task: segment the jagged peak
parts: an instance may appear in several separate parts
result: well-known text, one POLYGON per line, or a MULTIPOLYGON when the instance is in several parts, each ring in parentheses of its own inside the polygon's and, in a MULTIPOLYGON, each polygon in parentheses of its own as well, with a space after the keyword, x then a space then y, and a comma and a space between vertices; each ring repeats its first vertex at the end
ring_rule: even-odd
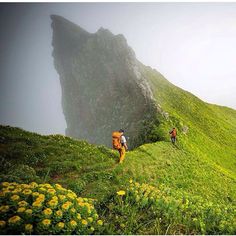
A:
POLYGON ((61 16, 52 14, 51 16, 50 14, 50 17, 52 21, 52 27, 54 28, 58 26, 63 29, 64 28, 69 28, 69 29, 73 28, 73 30, 75 30, 81 34, 87 35, 91 35, 92 34, 88 32, 80 26, 65 18, 61 16))
POLYGON ((114 36, 114 34, 109 30, 102 27, 100 27, 96 33, 97 34, 106 34, 107 35, 114 36))

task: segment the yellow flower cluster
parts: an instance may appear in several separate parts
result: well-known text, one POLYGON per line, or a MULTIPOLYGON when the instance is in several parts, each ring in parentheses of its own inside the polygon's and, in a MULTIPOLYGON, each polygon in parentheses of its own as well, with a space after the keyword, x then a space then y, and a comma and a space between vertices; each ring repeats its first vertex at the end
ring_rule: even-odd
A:
POLYGON ((4 182, 0 184, 0 200, 2 204, 0 207, 0 234, 8 234, 8 232, 13 232, 17 234, 51 234, 51 232, 60 233, 66 232, 76 234, 90 234, 95 231, 99 233, 104 222, 99 217, 94 206, 94 199, 84 198, 78 197, 73 191, 65 189, 59 184, 52 185, 47 183, 45 184, 38 184, 34 182, 27 184, 23 184, 4 182))
POLYGON ((0 228, 4 228, 6 224, 7 223, 3 220, 0 220, 0 228))
POLYGON ((44 219, 43 221, 42 219, 42 224, 47 227, 51 224, 51 220, 49 219, 44 219))
POLYGON ((63 213, 61 210, 57 210, 56 213, 56 214, 58 217, 62 217, 63 213))
POLYGON ((17 212, 20 213, 24 212, 26 209, 25 207, 21 207, 17 209, 17 212))
MULTIPOLYGON (((155 187, 145 183, 141 184, 132 180, 129 181, 130 184, 128 190, 128 191, 134 198, 136 202, 138 202, 143 206, 150 204, 154 202, 162 197, 159 189, 155 187)), ((168 199, 164 198, 162 199, 166 200, 168 199)))
POLYGON ((72 202, 68 201, 66 202, 62 205, 62 210, 64 211, 66 211, 72 206, 72 202))
POLYGON ((16 215, 16 216, 11 217, 11 218, 8 220, 9 224, 14 224, 18 223, 21 219, 21 217, 20 217, 16 215))
POLYGON ((25 207, 29 204, 25 201, 20 201, 19 203, 18 201, 18 206, 21 207, 25 207))
POLYGON ((57 223, 56 225, 59 229, 63 229, 65 225, 65 223, 61 222, 57 223))
POLYGON ((0 207, 0 211, 1 213, 5 213, 9 210, 9 206, 8 205, 4 205, 0 207))
POLYGON ((33 225, 31 224, 25 224, 25 231, 28 232, 32 232, 33 230, 33 225))
POLYGON ((53 211, 49 208, 47 208, 43 210, 43 214, 47 217, 51 215, 52 215, 53 211))

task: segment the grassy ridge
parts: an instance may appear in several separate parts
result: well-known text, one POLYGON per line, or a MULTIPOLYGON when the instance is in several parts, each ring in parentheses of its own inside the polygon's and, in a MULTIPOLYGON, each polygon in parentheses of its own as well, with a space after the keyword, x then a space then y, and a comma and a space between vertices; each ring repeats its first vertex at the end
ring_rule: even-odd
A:
POLYGON ((198 155, 207 160, 213 162, 221 168, 223 168, 232 176, 236 177, 235 172, 236 162, 235 158, 236 154, 236 111, 229 108, 205 103, 195 96, 190 93, 185 91, 170 83, 160 74, 148 68, 145 68, 145 73, 147 73, 155 98, 161 105, 163 110, 169 113, 170 120, 165 127, 166 129, 172 125, 176 125, 180 132, 185 124, 189 129, 188 135, 180 137, 180 142, 183 148, 194 155, 198 155))
POLYGON ((4 139, 1 144, 2 171, 2 177, 8 178, 12 175, 13 179, 17 177, 22 180, 22 176, 32 182, 36 177, 42 181, 62 184, 83 195, 94 197, 102 197, 106 195, 110 188, 116 189, 122 186, 123 183, 131 178, 141 182, 146 182, 157 186, 163 184, 176 190, 180 188, 191 193, 200 195, 215 201, 227 201, 236 198, 235 183, 234 175, 230 176, 224 168, 218 168, 214 162, 208 161, 206 157, 202 159, 202 154, 194 155, 187 150, 180 149, 167 142, 159 142, 152 144, 145 144, 133 151, 127 153, 126 160, 123 166, 117 164, 118 157, 118 153, 111 150, 103 146, 95 146, 83 141, 76 140, 60 135, 43 136, 25 131, 15 128, 1 126, 1 135, 4 139), (22 172, 20 170, 24 164, 22 172))

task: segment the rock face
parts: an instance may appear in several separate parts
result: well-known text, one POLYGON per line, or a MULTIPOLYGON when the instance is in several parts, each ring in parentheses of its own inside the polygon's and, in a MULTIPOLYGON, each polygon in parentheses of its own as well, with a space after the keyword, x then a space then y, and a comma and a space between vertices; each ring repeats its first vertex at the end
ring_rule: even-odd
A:
POLYGON ((62 106, 67 125, 66 135, 86 140, 92 143, 105 145, 111 147, 111 132, 123 128, 126 134, 129 138, 129 143, 132 148, 141 144, 140 136, 145 130, 143 122, 153 118, 156 111, 155 103, 153 97, 152 92, 142 70, 142 64, 138 62, 132 49, 128 46, 125 38, 121 35, 114 35, 108 30, 101 28, 94 34, 86 32, 85 30, 60 16, 52 15, 53 41, 52 39, 54 63, 56 69, 60 77, 62 92, 62 106))

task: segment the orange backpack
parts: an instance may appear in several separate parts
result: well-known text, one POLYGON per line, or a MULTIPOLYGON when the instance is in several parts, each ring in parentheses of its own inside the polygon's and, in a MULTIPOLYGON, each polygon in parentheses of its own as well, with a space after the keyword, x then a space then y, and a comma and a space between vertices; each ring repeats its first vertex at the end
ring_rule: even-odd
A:
POLYGON ((176 137, 177 131, 176 133, 176 129, 173 129, 172 133, 172 137, 176 137))
POLYGON ((117 131, 116 131, 112 133, 112 144, 114 149, 121 149, 122 146, 121 141, 121 133, 117 131))

